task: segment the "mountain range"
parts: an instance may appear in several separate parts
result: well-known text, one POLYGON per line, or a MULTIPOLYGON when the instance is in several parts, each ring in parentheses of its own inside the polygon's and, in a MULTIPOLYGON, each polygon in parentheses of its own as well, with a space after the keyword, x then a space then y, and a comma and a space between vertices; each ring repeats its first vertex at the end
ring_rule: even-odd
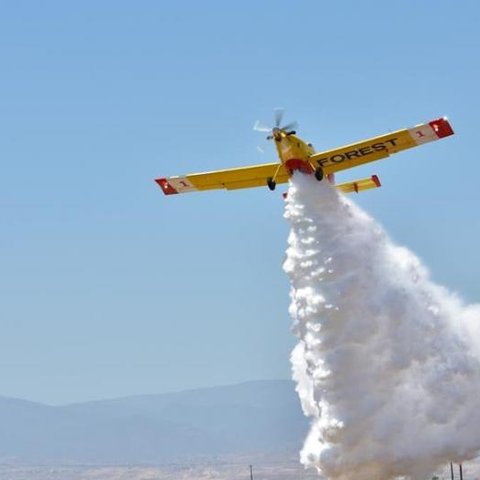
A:
POLYGON ((228 455, 290 454, 300 449, 308 428, 308 420, 303 416, 293 382, 286 380, 248 382, 236 385, 207 388, 166 394, 136 396, 58 406, 50 406, 29 401, 0 397, 0 459, 29 463, 145 464, 153 464, 190 461, 194 459, 228 455))

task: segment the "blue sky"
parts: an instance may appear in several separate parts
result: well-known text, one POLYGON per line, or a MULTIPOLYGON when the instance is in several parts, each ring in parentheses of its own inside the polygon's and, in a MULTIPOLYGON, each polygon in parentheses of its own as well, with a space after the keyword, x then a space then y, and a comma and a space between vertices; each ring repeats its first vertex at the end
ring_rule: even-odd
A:
POLYGON ((2 2, 0 18, 0 153, 2 185, 0 189, 0 394, 53 403, 157 392, 269 378, 289 378, 289 353, 294 343, 288 313, 288 282, 281 268, 288 234, 280 192, 263 189, 164 197, 153 181, 155 177, 274 161, 274 150, 252 127, 257 118, 270 123, 274 106, 286 107, 286 120, 299 120, 299 134, 321 150, 447 115, 457 135, 341 175, 342 180, 378 173, 384 188, 357 196, 356 200, 385 226, 395 240, 422 256, 435 279, 471 301, 480 301, 478 240, 480 236, 478 126, 480 70, 479 59, 478 2, 408 2, 394 5, 376 1, 247 1, 241 2, 89 1, 77 2, 47 1, 2 2))

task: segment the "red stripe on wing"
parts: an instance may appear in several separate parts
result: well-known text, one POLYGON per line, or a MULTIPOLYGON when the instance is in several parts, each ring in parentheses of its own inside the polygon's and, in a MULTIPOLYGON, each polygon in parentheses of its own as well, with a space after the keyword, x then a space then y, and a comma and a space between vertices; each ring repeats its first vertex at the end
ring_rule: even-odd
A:
POLYGON ((178 194, 178 191, 170 184, 166 178, 158 178, 160 179, 155 179, 155 182, 160 186, 162 190, 165 195, 178 194))
POLYGON ((447 119, 444 117, 439 119, 429 122, 429 124, 435 132, 438 137, 441 138, 449 136, 454 134, 454 132, 450 124, 447 119))

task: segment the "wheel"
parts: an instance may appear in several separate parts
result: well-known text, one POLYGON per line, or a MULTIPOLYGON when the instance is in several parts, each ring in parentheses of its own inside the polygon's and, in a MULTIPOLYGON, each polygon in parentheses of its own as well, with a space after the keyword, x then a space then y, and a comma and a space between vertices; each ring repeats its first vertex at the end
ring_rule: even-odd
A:
POLYGON ((275 190, 276 186, 276 183, 271 176, 267 180, 267 184, 268 188, 272 191, 275 190))
POLYGON ((324 173, 322 168, 321 167, 317 167, 315 170, 314 174, 316 179, 319 181, 323 180, 324 176, 324 173))

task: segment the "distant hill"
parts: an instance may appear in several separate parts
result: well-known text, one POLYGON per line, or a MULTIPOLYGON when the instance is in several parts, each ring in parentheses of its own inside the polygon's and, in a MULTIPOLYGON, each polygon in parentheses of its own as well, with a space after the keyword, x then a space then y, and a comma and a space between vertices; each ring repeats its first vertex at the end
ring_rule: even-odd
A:
POLYGON ((54 407, 26 401, 0 397, 0 459, 7 458, 30 463, 53 462, 134 464, 174 462, 221 455, 290 453, 298 451, 306 434, 308 422, 302 413, 293 382, 279 380, 249 382, 237 385, 201 389, 168 394, 137 396, 54 407))

